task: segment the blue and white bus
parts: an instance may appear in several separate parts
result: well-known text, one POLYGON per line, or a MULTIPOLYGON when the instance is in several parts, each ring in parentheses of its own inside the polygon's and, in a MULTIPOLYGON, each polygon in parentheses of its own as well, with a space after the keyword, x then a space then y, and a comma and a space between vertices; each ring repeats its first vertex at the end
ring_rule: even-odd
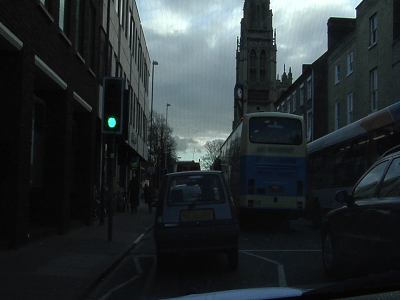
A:
POLYGON ((240 215, 242 220, 253 212, 273 212, 270 216, 286 215, 290 212, 300 213, 304 211, 306 206, 306 178, 307 172, 306 143, 305 124, 302 117, 296 115, 274 112, 258 112, 245 115, 229 136, 220 149, 220 160, 221 168, 230 186, 234 199, 234 203, 239 209, 240 215))
POLYGON ((360 177, 380 156, 393 147, 400 146, 400 102, 391 105, 337 130, 314 141, 308 144, 307 150, 308 156, 308 175, 309 181, 308 188, 309 214, 317 226, 325 213, 342 205, 335 201, 335 195, 338 190, 346 190, 350 193, 354 185, 360 177))

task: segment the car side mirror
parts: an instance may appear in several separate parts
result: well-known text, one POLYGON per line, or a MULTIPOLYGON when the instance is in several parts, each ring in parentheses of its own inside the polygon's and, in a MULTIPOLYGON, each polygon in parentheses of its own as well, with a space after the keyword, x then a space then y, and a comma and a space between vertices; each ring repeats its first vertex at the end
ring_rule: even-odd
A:
POLYGON ((352 198, 348 193, 346 190, 341 190, 336 193, 335 198, 336 202, 350 204, 352 202, 352 198))

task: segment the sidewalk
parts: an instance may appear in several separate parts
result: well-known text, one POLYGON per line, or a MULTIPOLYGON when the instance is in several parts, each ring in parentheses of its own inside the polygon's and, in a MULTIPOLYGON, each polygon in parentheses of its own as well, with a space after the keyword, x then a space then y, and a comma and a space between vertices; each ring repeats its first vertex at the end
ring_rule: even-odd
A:
POLYGON ((124 212, 116 213, 113 217, 113 228, 112 241, 108 242, 108 218, 106 218, 103 226, 99 226, 99 221, 95 221, 95 225, 72 230, 66 235, 57 235, 39 240, 19 249, 0 252, 0 296, 1 300, 12 299, 58 299, 73 300, 80 299, 104 277, 112 268, 116 266, 129 251, 133 249, 144 233, 151 230, 154 220, 154 208, 152 213, 148 213, 148 207, 142 200, 137 213, 124 212))

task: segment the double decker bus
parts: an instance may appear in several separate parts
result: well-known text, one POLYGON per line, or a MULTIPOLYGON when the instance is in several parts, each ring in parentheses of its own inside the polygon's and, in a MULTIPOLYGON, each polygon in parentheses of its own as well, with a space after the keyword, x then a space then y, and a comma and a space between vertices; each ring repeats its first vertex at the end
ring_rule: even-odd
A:
POLYGON ((230 186, 236 207, 239 209, 241 222, 245 222, 256 215, 262 215, 266 221, 297 214, 304 211, 306 206, 306 147, 305 124, 302 117, 295 115, 276 112, 258 112, 245 115, 229 136, 220 149, 220 167, 230 186))
POLYGON ((307 150, 308 156, 308 196, 310 204, 310 216, 316 225, 318 226, 324 214, 328 211, 342 205, 335 201, 335 195, 338 190, 346 190, 350 193, 354 185, 363 173, 382 155, 388 150, 400 145, 400 101, 394 104, 335 131, 308 144, 307 150))

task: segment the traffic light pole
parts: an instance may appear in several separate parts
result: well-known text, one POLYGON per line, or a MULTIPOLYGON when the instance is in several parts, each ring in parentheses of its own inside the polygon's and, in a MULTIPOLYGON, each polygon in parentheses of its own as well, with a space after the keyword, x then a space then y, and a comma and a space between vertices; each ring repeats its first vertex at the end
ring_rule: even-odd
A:
POLYGON ((103 134, 103 144, 104 148, 103 150, 102 179, 101 197, 100 204, 100 226, 104 225, 105 211, 105 205, 107 197, 106 196, 106 192, 105 187, 107 184, 107 141, 105 140, 106 136, 107 135, 103 134))
POLYGON ((112 134, 108 136, 109 151, 108 164, 108 179, 109 205, 108 228, 108 241, 112 241, 113 227, 114 202, 113 200, 114 192, 114 188, 115 166, 115 136, 116 135, 112 134))

